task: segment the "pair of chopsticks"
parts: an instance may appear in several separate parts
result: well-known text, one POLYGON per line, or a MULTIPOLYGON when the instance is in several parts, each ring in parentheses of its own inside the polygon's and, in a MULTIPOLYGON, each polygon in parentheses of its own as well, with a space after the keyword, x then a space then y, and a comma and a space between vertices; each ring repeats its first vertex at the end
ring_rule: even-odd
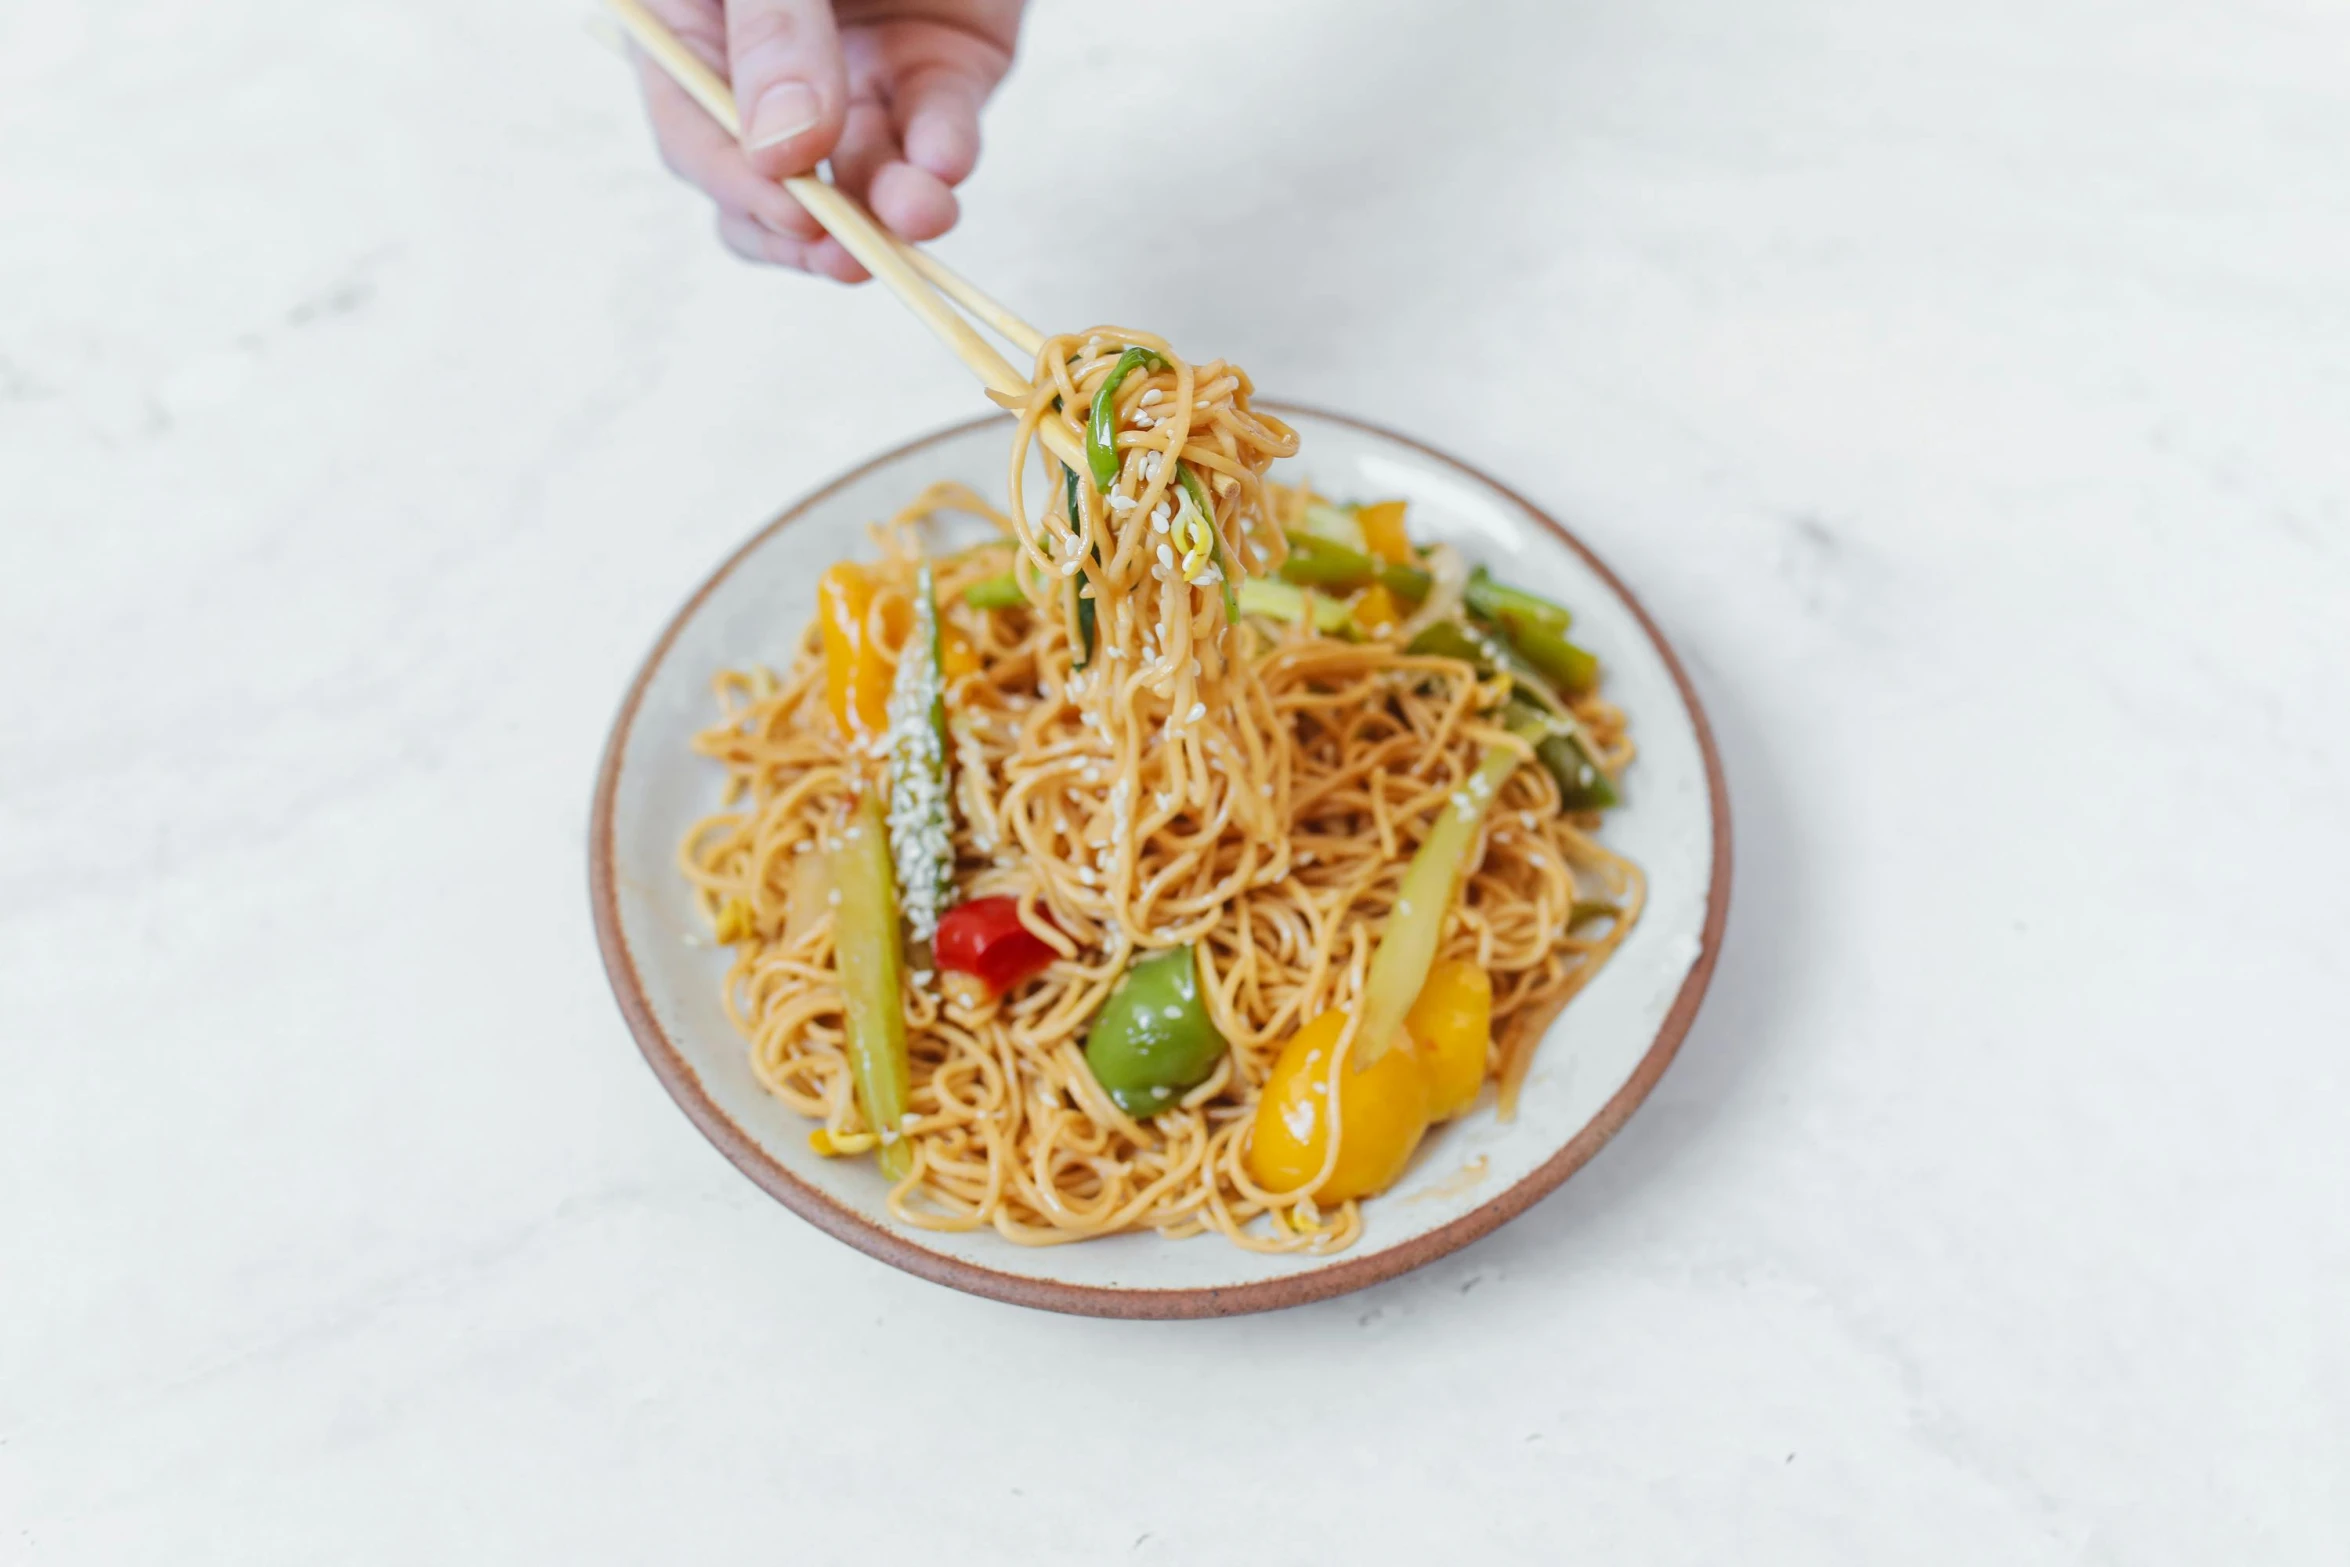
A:
MULTIPOLYGON (((852 197, 812 175, 784 179, 783 185, 859 263, 898 297, 978 378, 985 388, 1018 402, 1028 397, 1031 382, 970 325, 956 305, 1032 358, 1044 343, 1043 333, 925 252, 892 236, 852 197)), ((689 49, 638 0, 608 0, 616 17, 651 60, 703 107, 730 134, 741 136, 736 104, 730 85, 689 49)), ((1073 471, 1084 471, 1084 456, 1078 442, 1059 420, 1044 420, 1037 427, 1044 444, 1073 471)))

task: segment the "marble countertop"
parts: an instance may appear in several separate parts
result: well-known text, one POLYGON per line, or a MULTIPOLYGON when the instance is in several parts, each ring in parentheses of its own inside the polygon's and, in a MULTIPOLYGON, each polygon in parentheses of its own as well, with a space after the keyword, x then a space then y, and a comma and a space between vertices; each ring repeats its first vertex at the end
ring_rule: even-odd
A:
POLYGON ((1071 1321, 955 1296, 829 1242, 739 1178, 680 1117, 629 1043, 594 955, 582 836, 593 766, 621 688, 677 600, 757 522, 862 455, 973 411, 973 395, 889 299, 740 267, 652 156, 623 72, 574 3, 118 4, 0 10, 0 1346, 0 1562, 876 1561, 950 1539, 967 1562, 1503 1561, 2337 1563, 2350 1558, 2350 701, 2349 10, 2325 0, 1412 6, 1041 7, 947 255, 1039 319, 1135 321, 1250 366, 1263 388, 1421 433, 1560 512, 1631 582, 1683 651, 1720 732, 1737 818, 1736 900, 1711 1001, 1652 1101, 1585 1173, 1498 1235, 1401 1282, 1290 1314, 1183 1326, 1071 1321))

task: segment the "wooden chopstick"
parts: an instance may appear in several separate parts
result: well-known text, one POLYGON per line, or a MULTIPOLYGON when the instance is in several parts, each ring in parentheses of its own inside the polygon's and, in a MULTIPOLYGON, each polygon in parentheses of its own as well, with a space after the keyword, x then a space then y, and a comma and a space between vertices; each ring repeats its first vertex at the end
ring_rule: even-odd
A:
POLYGON ((1045 340, 1043 333, 921 248, 889 236, 900 252, 918 272, 972 315, 1033 359, 1045 340))
MULTIPOLYGON (((805 176, 784 179, 784 188, 809 211, 842 246, 905 303, 993 393, 1020 401, 1028 396, 1031 383, 955 311, 950 299, 1032 356, 1041 346, 1044 334, 934 258, 888 233, 851 196, 816 178, 805 176)), ((731 134, 741 135, 732 88, 638 0, 608 0, 619 21, 650 58, 731 134)), ((1085 461, 1077 440, 1057 419, 1039 422, 1039 436, 1056 457, 1081 472, 1085 461)))

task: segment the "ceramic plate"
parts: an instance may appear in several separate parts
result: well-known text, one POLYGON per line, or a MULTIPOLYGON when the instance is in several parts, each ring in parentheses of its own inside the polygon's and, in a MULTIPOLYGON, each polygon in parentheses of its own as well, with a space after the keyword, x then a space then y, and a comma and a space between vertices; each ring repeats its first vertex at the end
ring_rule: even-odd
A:
POLYGON ((1651 894, 1640 925, 1549 1031, 1509 1125, 1484 1105, 1430 1135, 1398 1187, 1366 1206, 1366 1234, 1352 1249, 1331 1256, 1250 1254, 1210 1235, 1176 1242, 1147 1233, 1037 1249, 1011 1244, 990 1231, 948 1235, 905 1228, 887 1214, 884 1182, 869 1160, 825 1160, 807 1147, 809 1123, 763 1092, 719 1001, 727 954, 711 944, 673 859, 684 829, 719 803, 720 769, 689 751, 690 737, 713 719, 712 673, 756 661, 782 667, 812 607, 812 582, 832 560, 871 553, 864 526, 900 508, 930 481, 955 477, 990 495, 1002 494, 1010 421, 996 417, 944 430, 876 458, 794 505, 721 566, 669 623, 624 700, 606 748, 591 821, 591 886, 600 948, 623 1014, 656 1075, 688 1116, 739 1169, 795 1212, 839 1239, 923 1278, 1013 1303, 1106 1316, 1179 1317, 1240 1313, 1324 1298, 1394 1276, 1473 1241, 1525 1209, 1587 1161, 1647 1095, 1688 1028, 1710 975, 1728 904, 1729 824, 1719 763, 1696 697, 1661 634, 1615 578, 1561 526, 1497 483, 1418 443, 1343 417, 1268 403, 1301 432, 1303 454, 1276 472, 1338 497, 1407 497, 1415 537, 1444 539, 1575 611, 1576 637, 1604 660, 1607 695, 1627 711, 1639 750, 1602 836, 1647 869, 1651 894))

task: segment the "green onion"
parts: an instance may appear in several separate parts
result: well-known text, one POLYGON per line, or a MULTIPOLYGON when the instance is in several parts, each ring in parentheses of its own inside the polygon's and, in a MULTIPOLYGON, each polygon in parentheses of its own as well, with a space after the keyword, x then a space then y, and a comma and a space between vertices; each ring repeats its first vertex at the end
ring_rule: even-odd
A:
POLYGON ((1485 677, 1506 673, 1514 690, 1505 711, 1513 725, 1540 723, 1543 731, 1535 742, 1537 756, 1558 782, 1565 810, 1602 810, 1617 804, 1619 798, 1601 763, 1597 748, 1548 681, 1499 635, 1474 623, 1438 621, 1423 629, 1407 646, 1407 653, 1458 659, 1469 664, 1485 677))
POLYGON ((1227 623, 1237 622, 1240 614, 1237 581, 1225 553, 1220 533, 1216 526, 1214 507, 1205 486, 1189 464, 1177 461, 1176 477, 1184 493, 1198 513, 1201 525, 1207 532, 1211 546, 1211 562, 1217 569, 1221 580, 1227 623))
POLYGON ((1482 564, 1472 571, 1464 590, 1464 600, 1474 613, 1497 623, 1516 615, 1531 624, 1547 626, 1555 632, 1564 633, 1572 623, 1572 614, 1561 605, 1495 580, 1482 564))
MULTIPOLYGON (((1090 662, 1095 645, 1096 607, 1080 573, 1068 578, 1074 605, 1075 640, 1073 647, 1072 668, 1082 669, 1090 662)), ((1083 524, 1079 476, 1074 469, 1064 468, 1066 512, 1073 534, 1082 534, 1083 524)), ((1098 548, 1093 551, 1094 559, 1099 560, 1098 548)))
POLYGON ((1106 495, 1118 477, 1121 465, 1115 444, 1117 431, 1116 396, 1125 379, 1134 369, 1147 365, 1154 369, 1165 369, 1166 361, 1152 349, 1131 346, 1122 353, 1095 393, 1085 436, 1085 456, 1097 490, 1106 495))
POLYGON ((1388 562, 1311 533, 1292 531, 1287 535, 1290 553, 1278 572, 1287 581, 1346 594, 1378 581, 1398 598, 1415 605, 1423 601, 1431 590, 1432 577, 1422 568, 1388 562))
POLYGON ((1512 649, 1556 688, 1572 695, 1587 691, 1597 684, 1599 669, 1597 657, 1565 638, 1573 617, 1564 608, 1538 596, 1496 581, 1481 565, 1472 573, 1464 591, 1464 602, 1471 612, 1500 630, 1512 649))
POLYGON ((1536 745, 1536 755, 1558 784, 1562 811, 1604 810, 1619 803, 1619 797, 1586 733, 1575 720, 1542 710, 1514 696, 1504 706, 1505 718, 1514 724, 1539 725, 1544 735, 1536 745))

